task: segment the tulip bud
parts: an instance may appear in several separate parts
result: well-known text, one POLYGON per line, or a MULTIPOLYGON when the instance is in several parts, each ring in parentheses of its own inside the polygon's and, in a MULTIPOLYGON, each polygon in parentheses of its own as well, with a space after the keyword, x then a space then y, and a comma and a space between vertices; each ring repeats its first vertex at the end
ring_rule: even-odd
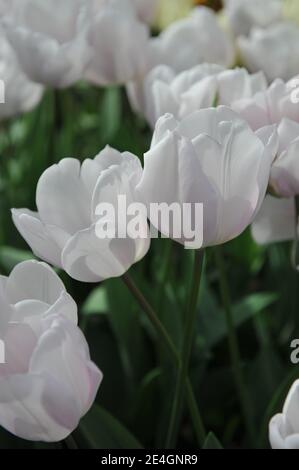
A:
MULTIPOLYGON (((203 246, 211 246, 224 243, 238 236, 252 221, 260 207, 265 195, 269 179, 270 169, 273 158, 272 151, 273 130, 258 136, 233 112, 228 108, 221 106, 216 109, 199 110, 178 123, 170 114, 160 118, 156 125, 151 148, 145 155, 145 166, 142 178, 137 187, 141 198, 147 203, 190 204, 194 208, 195 203, 203 203, 203 226, 198 228, 203 231, 203 246)), ((172 237, 175 226, 170 229, 164 225, 164 221, 150 218, 152 224, 166 236, 172 237)), ((182 237, 178 242, 186 244, 186 238, 182 237)), ((184 225, 180 231, 184 235, 184 225)))
MULTIPOLYGON (((13 218, 15 225, 37 256, 56 266, 61 266, 71 277, 84 282, 97 282, 108 278, 121 276, 136 262, 145 256, 149 248, 150 240, 148 235, 141 237, 130 236, 120 237, 98 237, 96 228, 99 223, 97 209, 99 204, 109 204, 118 216, 118 196, 126 196, 130 202, 134 201, 138 202, 135 188, 141 177, 142 170, 139 158, 127 152, 123 154, 107 146, 94 160, 86 159, 81 166, 79 160, 71 158, 64 159, 44 172, 38 183, 36 197, 37 213, 25 209, 13 210, 13 218)), ((145 214, 141 221, 143 235, 147 230, 147 219, 145 214)), ((105 224, 114 224, 115 219, 103 220, 105 224)))
POLYGON ((292 386, 285 401, 282 413, 275 415, 271 420, 269 426, 269 437, 272 449, 299 449, 299 380, 296 380, 292 386))

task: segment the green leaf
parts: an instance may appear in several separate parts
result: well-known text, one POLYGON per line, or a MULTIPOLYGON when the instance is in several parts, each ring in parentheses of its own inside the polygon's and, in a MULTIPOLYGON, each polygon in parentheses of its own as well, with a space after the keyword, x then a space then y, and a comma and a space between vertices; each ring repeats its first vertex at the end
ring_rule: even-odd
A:
POLYGON ((223 449, 222 445, 221 444, 218 439, 213 432, 210 432, 207 437, 204 443, 203 448, 204 449, 223 449))
POLYGON ((105 287, 101 286, 94 289, 89 295, 84 303, 82 307, 82 312, 84 315, 101 314, 106 314, 109 309, 109 305, 107 293, 105 287))
POLYGON ((105 90, 102 102, 101 113, 102 122, 101 125, 101 137, 104 144, 110 143, 114 136, 117 132, 120 126, 121 122, 122 112, 121 93, 121 89, 117 87, 110 87, 105 90))
POLYGON ((6 274, 9 274, 14 267, 19 263, 27 260, 34 259, 34 255, 29 251, 25 250, 22 250, 15 248, 7 246, 3 246, 1 247, 0 248, 0 263, 1 267, 5 270, 6 274))
MULTIPOLYGON (((211 348, 226 337, 227 329, 224 314, 207 287, 203 291, 200 308, 199 329, 199 333, 204 339, 207 348, 211 348)), ((277 294, 264 292, 264 293, 251 294, 233 306, 234 323, 236 327, 239 327, 247 321, 260 313, 275 302, 278 298, 277 294)))
POLYGON ((94 404, 92 408, 86 416, 82 420, 77 431, 75 433, 75 439, 80 448, 99 449, 142 449, 141 445, 131 433, 118 421, 109 413, 98 405, 94 404))

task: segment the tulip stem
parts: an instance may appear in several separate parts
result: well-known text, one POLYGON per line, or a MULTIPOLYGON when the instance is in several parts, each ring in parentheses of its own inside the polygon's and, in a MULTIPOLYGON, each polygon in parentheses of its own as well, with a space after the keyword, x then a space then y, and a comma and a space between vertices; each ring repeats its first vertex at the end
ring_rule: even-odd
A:
POLYGON ((197 303, 201 279, 204 255, 204 251, 200 250, 196 250, 194 254, 194 266, 193 271, 191 293, 189 302, 182 348, 180 364, 177 379, 173 404, 171 413, 170 424, 167 437, 166 448, 175 448, 181 418, 186 380, 188 376, 188 371, 193 341, 196 318, 197 310, 197 303))
MULTIPOLYGON (((172 340, 155 312, 131 278, 127 272, 121 278, 135 298, 155 329, 160 338, 167 349, 170 356, 178 370, 180 369, 180 357, 172 340)), ((191 382, 188 376, 186 376, 185 380, 187 391, 187 398, 189 410, 197 440, 200 446, 202 446, 206 437, 206 433, 197 402, 195 398, 191 382)))
POLYGON ((299 210, 299 197, 295 196, 294 200, 295 212, 295 226, 294 241, 293 241, 291 257, 292 259, 292 264, 295 270, 298 271, 299 269, 299 249, 298 230, 299 210))
POLYGON ((64 441, 65 444, 68 449, 79 449, 79 448, 73 436, 70 434, 64 441))
POLYGON ((253 421, 252 418, 253 414, 251 404, 245 383, 241 363, 241 356, 231 307, 230 294, 226 276, 223 255, 221 247, 215 247, 215 256, 216 262, 219 272, 220 292, 226 320, 229 346, 230 354, 235 385, 237 390, 244 420, 247 430, 248 436, 253 444, 255 434, 253 421))

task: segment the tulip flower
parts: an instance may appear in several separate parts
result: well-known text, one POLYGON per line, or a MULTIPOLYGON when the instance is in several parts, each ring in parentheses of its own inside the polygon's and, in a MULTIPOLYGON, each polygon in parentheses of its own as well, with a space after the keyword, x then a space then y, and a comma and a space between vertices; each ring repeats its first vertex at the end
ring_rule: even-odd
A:
POLYGON ((0 74, 3 87, 1 89, 4 95, 0 97, 3 101, 0 105, 0 119, 8 118, 30 110, 37 106, 41 99, 43 94, 43 87, 40 85, 30 81, 21 69, 13 50, 2 34, 1 40, 0 51, 1 72, 0 74))
POLYGON ((283 119, 277 129, 279 140, 279 148, 271 169, 269 185, 271 192, 278 197, 267 196, 252 226, 252 231, 253 237, 257 243, 262 244, 270 243, 279 241, 294 240, 296 233, 296 215, 295 202, 294 198, 299 195, 299 173, 298 169, 299 141, 299 123, 287 119, 283 119))
POLYGON ((245 67, 251 72, 263 71, 269 81, 279 78, 287 80, 299 73, 299 51, 297 46, 299 39, 299 28, 294 24, 289 22, 275 24, 266 29, 262 29, 254 28, 248 37, 239 37, 238 42, 241 60, 245 67))
POLYGON ((31 80, 51 87, 60 88, 66 87, 80 80, 87 65, 90 60, 86 37, 87 29, 90 19, 89 3, 82 0, 66 0, 62 2, 58 0, 24 0, 13 4, 14 10, 3 22, 8 39, 13 47, 24 71, 31 80))
POLYGON ((269 437, 272 449, 299 449, 299 380, 296 380, 292 386, 285 401, 282 413, 275 415, 271 420, 269 426, 269 437))
POLYGON ((283 19, 282 8, 282 4, 281 0, 263 0, 262 2, 259 0, 225 0, 225 5, 224 12, 228 19, 230 27, 233 32, 236 36, 242 35, 247 36, 253 27, 265 28, 283 19))
POLYGON ((88 41, 91 52, 91 59, 85 74, 85 78, 93 83, 100 85, 117 84, 123 84, 130 80, 141 78, 148 71, 151 61, 151 48, 149 40, 149 28, 143 23, 141 23, 130 11, 127 15, 118 7, 106 3, 101 7, 88 28, 88 41))
POLYGON ((221 66, 214 64, 202 64, 176 75, 171 68, 163 65, 155 67, 145 78, 142 83, 132 82, 126 86, 132 107, 136 112, 143 113, 153 129, 158 118, 167 113, 173 114, 176 118, 180 119, 199 109, 211 107, 216 103, 230 106, 234 101, 252 97, 259 91, 267 90, 267 82, 262 72, 251 75, 244 69, 224 70, 221 66))
MULTIPOLYGON (((240 235, 252 221, 258 211, 265 196, 269 179, 271 165, 276 149, 276 137, 272 127, 265 129, 257 135, 229 108, 220 105, 220 107, 197 111, 178 123, 171 114, 163 116, 157 122, 150 150, 145 155, 144 173, 137 188, 145 203, 190 204, 203 203, 203 246, 211 246, 224 243, 240 235)), ((174 238, 173 233, 184 232, 184 226, 166 225, 163 220, 151 218, 151 224, 164 235, 174 238)), ((186 245, 187 239, 183 237, 177 241, 186 245)), ((192 245, 193 249, 202 247, 192 245)))
MULTIPOLYGON (((149 249, 150 240, 148 236, 136 237, 130 236, 122 237, 97 237, 96 229, 99 218, 96 213, 99 203, 110 204, 118 211, 118 195, 126 196, 130 203, 135 201, 135 188, 142 176, 142 169, 138 158, 127 152, 123 154, 107 146, 94 160, 86 159, 81 166, 78 160, 71 158, 64 159, 47 169, 42 175, 38 183, 36 195, 37 213, 25 209, 13 210, 13 219, 17 228, 37 257, 62 268, 72 277, 83 282, 97 282, 104 279, 121 276, 136 262, 143 258, 149 249)), ((146 215, 141 223, 147 232, 147 220, 146 215)), ((113 223, 113 219, 104 222, 113 223)))
POLYGON ((297 76, 286 82, 280 79, 276 79, 266 90, 257 93, 251 97, 234 101, 232 105, 233 109, 239 113, 250 125, 255 130, 270 124, 279 124, 284 117, 299 123, 298 90, 299 80, 297 76))
POLYGON ((60 279, 48 265, 34 261, 26 261, 16 266, 8 278, 2 276, 0 284, 0 301, 1 307, 0 336, 5 346, 5 363, 0 365, 0 425, 12 433, 24 439, 38 441, 59 441, 67 437, 78 425, 80 419, 89 409, 93 402, 102 378, 101 372, 90 360, 88 346, 83 335, 77 326, 77 308, 75 303, 66 291, 60 279))
POLYGON ((167 65, 174 69, 176 73, 189 69, 203 62, 214 63, 227 67, 231 66, 234 62, 235 58, 235 51, 231 39, 219 25, 216 14, 210 9, 205 7, 196 7, 187 18, 178 21, 172 24, 157 37, 152 39, 152 43, 155 53, 155 61, 156 65, 162 64, 167 65))

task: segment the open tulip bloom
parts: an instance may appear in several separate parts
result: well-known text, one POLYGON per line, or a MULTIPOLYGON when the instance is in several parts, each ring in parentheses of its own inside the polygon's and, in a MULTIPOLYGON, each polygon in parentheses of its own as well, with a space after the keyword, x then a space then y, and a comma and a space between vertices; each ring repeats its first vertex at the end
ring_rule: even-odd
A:
POLYGON ((37 441, 59 441, 67 437, 78 425, 79 421, 92 405, 102 378, 101 372, 90 360, 88 345, 83 335, 77 326, 77 307, 74 301, 66 291, 62 281, 48 265, 34 261, 26 261, 16 266, 9 277, 0 277, 0 303, 1 307, 0 328, 0 337, 5 346, 5 363, 0 364, 0 425, 21 438, 37 441))
POLYGON ((70 85, 81 79, 90 58, 86 35, 92 13, 90 7, 91 3, 84 0, 46 0, 22 0, 13 3, 11 12, 2 18, 2 23, 5 29, 7 37, 15 51, 19 61, 26 75, 33 81, 55 88, 62 88, 70 85))
POLYGON ((127 86, 128 95, 133 109, 145 116, 150 125, 154 128, 158 118, 167 113, 173 114, 177 119, 181 119, 197 110, 211 107, 216 104, 231 106, 234 102, 251 98, 258 92, 266 91, 267 87, 266 78, 262 72, 250 75, 245 69, 224 70, 220 65, 207 63, 199 65, 177 75, 170 67, 163 65, 158 66, 151 70, 141 83, 137 82, 130 82, 127 86))

